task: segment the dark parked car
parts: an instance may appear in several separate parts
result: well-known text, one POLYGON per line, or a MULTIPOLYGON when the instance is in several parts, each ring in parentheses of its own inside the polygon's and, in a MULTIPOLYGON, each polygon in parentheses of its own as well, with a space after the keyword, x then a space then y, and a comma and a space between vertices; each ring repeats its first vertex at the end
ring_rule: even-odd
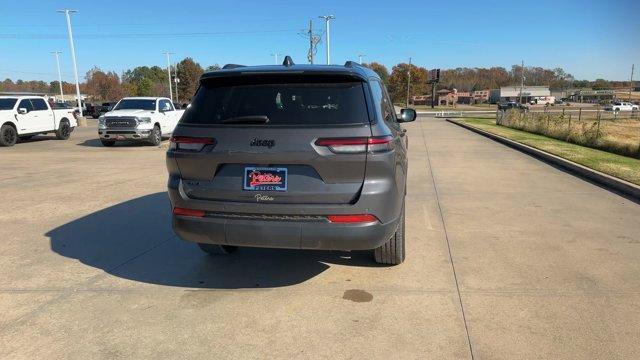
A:
POLYGON ((99 106, 97 110, 98 110, 99 116, 101 116, 108 112, 110 112, 117 103, 118 102, 104 102, 106 103, 102 103, 101 106, 99 106))
POLYGON ((211 254, 230 253, 240 246, 332 250, 372 250, 377 263, 400 264, 405 258, 405 204, 407 169, 407 137, 401 123, 415 120, 416 111, 404 108, 399 119, 384 85, 376 73, 349 61, 344 66, 294 65, 288 56, 283 65, 246 67, 233 65, 202 75, 197 93, 174 131, 166 160, 169 174, 168 191, 173 210, 173 228, 182 239, 198 243, 204 251, 211 254))
POLYGON ((524 104, 516 103, 518 102, 507 102, 499 103, 498 106, 498 110, 502 110, 505 111, 511 109, 517 109, 522 110, 524 111, 529 110, 529 106, 524 104))

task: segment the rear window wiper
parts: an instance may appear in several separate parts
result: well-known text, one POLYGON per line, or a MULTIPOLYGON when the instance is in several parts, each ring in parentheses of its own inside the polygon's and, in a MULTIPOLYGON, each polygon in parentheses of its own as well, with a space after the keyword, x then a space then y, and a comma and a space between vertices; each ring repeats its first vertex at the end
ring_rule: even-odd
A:
POLYGON ((262 115, 254 115, 250 116, 244 116, 228 118, 221 121, 221 123, 226 124, 265 124, 269 122, 269 117, 262 115))

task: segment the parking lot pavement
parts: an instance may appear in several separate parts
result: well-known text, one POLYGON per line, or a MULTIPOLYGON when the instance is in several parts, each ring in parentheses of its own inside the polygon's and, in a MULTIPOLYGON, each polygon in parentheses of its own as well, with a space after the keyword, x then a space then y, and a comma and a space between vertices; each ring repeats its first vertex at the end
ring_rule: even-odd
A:
POLYGON ((231 257, 211 258, 175 237, 169 223, 170 210, 165 190, 164 146, 119 146, 103 149, 95 138, 95 126, 77 129, 70 141, 38 140, 0 149, 2 197, 0 204, 0 230, 3 252, 0 268, 0 358, 256 358, 434 358, 443 359, 486 358, 639 358, 640 350, 640 205, 440 119, 422 118, 409 126, 410 160, 407 212, 407 262, 397 267, 376 266, 365 252, 324 252, 258 249, 242 249, 231 257))

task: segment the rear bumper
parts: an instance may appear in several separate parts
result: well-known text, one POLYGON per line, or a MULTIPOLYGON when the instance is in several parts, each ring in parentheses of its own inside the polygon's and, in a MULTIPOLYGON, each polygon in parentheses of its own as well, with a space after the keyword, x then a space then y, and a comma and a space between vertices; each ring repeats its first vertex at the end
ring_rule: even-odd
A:
POLYGON ((213 217, 206 217, 202 218, 174 215, 172 223, 175 233, 183 240, 200 243, 254 247, 332 250, 366 250, 376 248, 388 240, 395 231, 397 226, 397 220, 384 224, 378 222, 358 224, 346 224, 317 221, 278 221, 242 220, 213 217))
POLYGON ((99 129, 98 132, 100 139, 116 141, 121 140, 145 140, 149 138, 151 131, 150 129, 145 129, 147 130, 132 128, 134 129, 99 129))

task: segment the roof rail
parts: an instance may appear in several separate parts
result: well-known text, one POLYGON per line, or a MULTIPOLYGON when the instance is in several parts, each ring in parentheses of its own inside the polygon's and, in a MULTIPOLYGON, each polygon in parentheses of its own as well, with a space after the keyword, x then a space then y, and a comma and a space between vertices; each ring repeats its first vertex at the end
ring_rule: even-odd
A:
POLYGON ((233 64, 225 64, 222 69, 233 69, 238 68, 245 67, 245 65, 233 64))
POLYGON ((292 59, 288 54, 287 56, 285 56, 282 66, 283 65, 287 67, 291 67, 289 66, 295 65, 292 59))

